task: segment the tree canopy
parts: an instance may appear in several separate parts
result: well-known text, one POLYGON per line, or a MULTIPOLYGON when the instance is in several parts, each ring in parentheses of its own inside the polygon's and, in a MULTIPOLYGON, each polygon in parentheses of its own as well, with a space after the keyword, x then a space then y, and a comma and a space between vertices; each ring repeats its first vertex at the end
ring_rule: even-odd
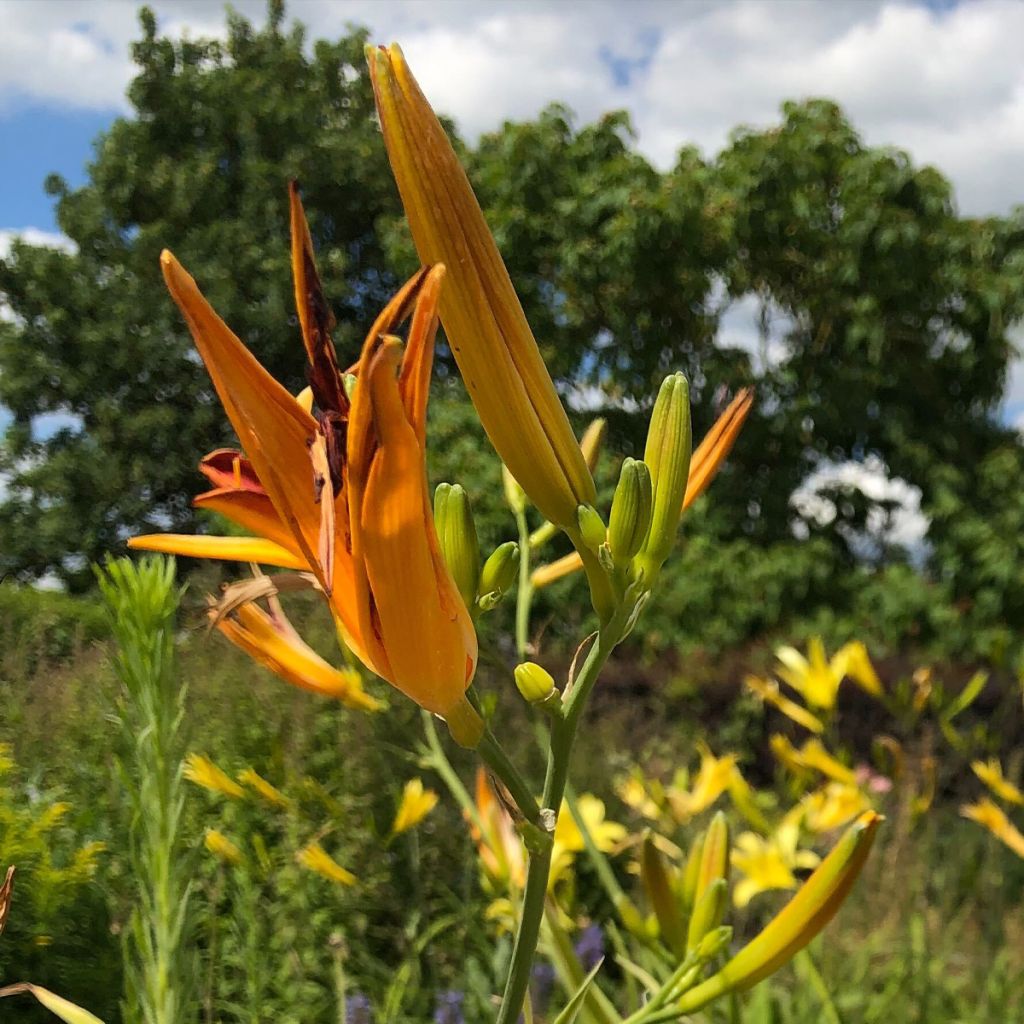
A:
MULTIPOLYGON (((877 460, 922 491, 936 579, 963 595, 984 584, 1024 618, 1018 583, 1000 578, 1000 550, 975 567, 969 554, 987 517, 976 496, 995 502, 1010 525, 1022 516, 1020 440, 998 420, 1013 351, 1007 331, 1024 316, 1024 216, 961 218, 947 179, 897 150, 868 146, 834 102, 811 100, 785 105, 779 125, 738 131, 714 159, 684 147, 671 170, 659 172, 636 150, 628 116, 615 112, 582 127, 565 107, 551 106, 532 121, 503 124, 468 147, 455 136, 550 367, 568 401, 608 415, 613 453, 636 451, 646 427, 644 413, 663 374, 681 368, 691 380, 698 437, 733 388, 755 382, 759 405, 709 505, 694 518, 694 530, 729 544, 793 544, 793 492, 812 471, 832 462, 877 460), (741 298, 762 311, 760 349, 722 344, 722 316, 741 298)), ((87 563, 140 529, 191 527, 196 458, 229 439, 224 417, 158 276, 157 253, 168 245, 193 273, 216 308, 276 376, 295 389, 304 382, 288 265, 286 182, 301 181, 325 284, 338 318, 338 347, 353 353, 376 308, 415 263, 374 117, 363 55, 364 31, 313 44, 275 2, 262 29, 231 13, 226 41, 168 39, 144 9, 129 98, 133 109, 97 140, 86 186, 75 190, 56 177, 46 183, 73 252, 16 243, 0 267, 0 297, 13 314, 0 323, 0 400, 15 416, 0 450, 7 487, 0 506, 0 569, 28 579, 54 573, 73 588, 88 583, 87 563), (71 414, 73 424, 44 439, 32 433, 33 419, 54 412, 71 414)), ((846 538, 866 523, 872 503, 845 495, 831 524, 808 523, 839 568, 856 562, 846 538)), ((466 422, 457 388, 447 388, 435 414, 446 437, 466 422)), ((441 476, 458 477, 466 462, 440 452, 432 465, 441 476)), ((477 501, 489 516, 495 489, 488 483, 477 501)), ((455 371, 440 351, 441 374, 455 371)))

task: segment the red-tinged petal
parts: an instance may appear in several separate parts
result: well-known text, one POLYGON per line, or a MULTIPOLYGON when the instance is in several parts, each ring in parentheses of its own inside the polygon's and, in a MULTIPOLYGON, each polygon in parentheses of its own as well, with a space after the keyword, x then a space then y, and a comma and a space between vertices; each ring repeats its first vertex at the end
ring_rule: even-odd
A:
POLYGON ((199 465, 200 472, 218 489, 244 490, 260 494, 266 493, 251 463, 242 452, 235 449, 223 448, 212 452, 203 458, 199 465))

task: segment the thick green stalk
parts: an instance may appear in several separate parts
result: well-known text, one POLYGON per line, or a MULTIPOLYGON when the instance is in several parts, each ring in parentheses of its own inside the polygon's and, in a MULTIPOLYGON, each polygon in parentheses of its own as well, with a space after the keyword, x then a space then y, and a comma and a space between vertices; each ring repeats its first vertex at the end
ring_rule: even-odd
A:
MULTIPOLYGON (((615 645, 616 630, 612 628, 599 633, 565 700, 565 716, 553 722, 542 804, 542 808, 557 814, 565 791, 573 746, 580 717, 590 692, 615 645)), ((518 1020, 527 990, 544 910, 551 859, 551 843, 531 853, 521 915, 513 949, 512 960, 496 1024, 513 1024, 518 1020)))

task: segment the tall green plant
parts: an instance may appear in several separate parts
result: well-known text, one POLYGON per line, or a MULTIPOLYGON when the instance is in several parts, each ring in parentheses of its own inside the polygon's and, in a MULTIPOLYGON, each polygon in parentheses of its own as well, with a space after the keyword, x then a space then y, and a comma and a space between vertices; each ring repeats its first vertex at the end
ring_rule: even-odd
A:
POLYGON ((125 1021, 152 1024, 176 1024, 189 1020, 193 1002, 194 958, 189 949, 191 918, 189 904, 191 859, 186 854, 182 828, 184 797, 181 767, 184 752, 183 719, 186 688, 178 682, 174 668, 174 623, 182 591, 175 584, 174 560, 156 557, 135 564, 127 559, 109 560, 97 574, 117 646, 114 663, 124 688, 118 709, 123 731, 123 747, 118 760, 124 789, 131 803, 130 862, 137 884, 137 900, 125 938, 125 1021))

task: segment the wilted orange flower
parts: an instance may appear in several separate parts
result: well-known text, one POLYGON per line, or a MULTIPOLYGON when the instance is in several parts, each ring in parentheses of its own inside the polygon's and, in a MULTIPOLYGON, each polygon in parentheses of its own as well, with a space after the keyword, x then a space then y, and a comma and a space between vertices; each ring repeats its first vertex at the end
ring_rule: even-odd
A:
MULTIPOLYGON (((450 719, 476 719, 463 694, 475 671, 477 647, 473 623, 439 551, 425 472, 426 407, 444 267, 423 268, 404 285, 373 324, 354 372, 356 383, 350 399, 331 339, 334 322, 320 285, 309 233, 296 189, 291 190, 292 263, 299 317, 309 365, 311 397, 300 401, 274 380, 206 302, 192 279, 168 251, 161 258, 166 283, 185 318, 245 454, 220 450, 205 458, 201 468, 216 487, 196 500, 258 535, 251 538, 160 535, 134 538, 130 546, 181 554, 249 561, 309 571, 325 596, 347 644, 366 666, 425 708, 450 719), (394 333, 407 319, 410 323, 405 348, 394 333)), ((295 662, 299 655, 278 645, 277 654, 295 662)))

